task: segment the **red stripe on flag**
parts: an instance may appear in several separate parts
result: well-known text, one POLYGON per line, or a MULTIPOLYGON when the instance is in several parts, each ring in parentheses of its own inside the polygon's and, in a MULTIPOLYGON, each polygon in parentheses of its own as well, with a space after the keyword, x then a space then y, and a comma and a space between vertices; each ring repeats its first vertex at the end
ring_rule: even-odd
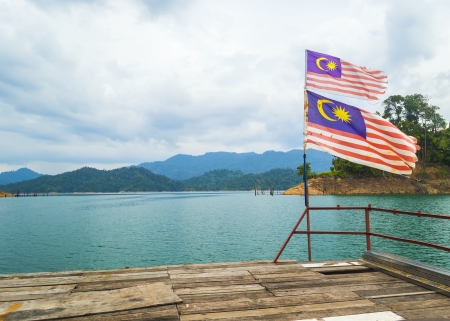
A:
POLYGON ((378 100, 378 97, 370 95, 370 92, 364 93, 360 93, 348 90, 344 90, 326 86, 322 86, 310 83, 307 82, 306 87, 309 88, 314 88, 323 90, 335 93, 348 94, 346 95, 358 98, 367 98, 371 100, 378 100))
POLYGON ((400 171, 411 171, 411 170, 407 165, 401 166, 396 166, 389 163, 387 163, 377 158, 375 158, 351 152, 341 149, 330 146, 316 141, 312 139, 308 138, 307 143, 316 145, 330 149, 337 153, 357 159, 374 164, 382 165, 395 170, 400 171))
POLYGON ((387 131, 373 125, 367 122, 366 123, 366 127, 378 132, 379 133, 391 137, 389 138, 393 138, 401 140, 408 140, 403 133, 399 132, 396 133, 391 131, 387 131))
MULTIPOLYGON (((312 127, 317 129, 321 131, 325 134, 335 135, 339 135, 347 137, 350 139, 363 141, 368 144, 370 144, 379 149, 385 150, 392 153, 399 154, 395 149, 402 151, 406 153, 411 153, 415 156, 415 151, 412 145, 405 144, 401 144, 390 141, 388 141, 379 135, 372 133, 366 133, 366 139, 358 135, 334 129, 320 125, 314 123, 308 122, 308 127, 312 127), (372 139, 377 139, 386 143, 384 144, 380 144, 376 142, 372 141, 372 139)), ((414 156, 410 156, 403 154, 398 155, 407 161, 415 163, 416 159, 414 156)))
POLYGON ((350 72, 355 73, 362 75, 382 81, 383 80, 387 80, 387 76, 386 75, 383 71, 377 70, 371 70, 363 69, 353 65, 346 65, 341 62, 342 66, 342 71, 348 73, 350 72))
MULTIPOLYGON (((341 154, 365 161, 365 165, 376 167, 381 164, 397 171, 405 171, 405 168, 409 168, 409 174, 411 171, 408 165, 414 167, 414 163, 418 160, 415 154, 414 144, 407 142, 404 144, 393 142, 383 137, 374 129, 376 133, 367 133, 366 139, 358 135, 320 125, 314 123, 308 122, 308 128, 315 128, 319 133, 307 130, 307 142, 313 142, 319 144, 319 146, 328 148, 335 151, 339 149, 341 154), (339 148, 317 141, 317 138, 339 145, 344 146, 339 148), (367 153, 374 153, 384 160, 371 161, 378 158, 368 156, 367 153), (402 166, 390 164, 389 161, 399 161, 405 164, 402 166), (352 148, 360 151, 358 154, 353 151, 345 151, 344 147, 352 148), (372 139, 376 139, 384 143, 376 142, 372 139), (361 156, 356 157, 357 154, 361 156), (335 137, 339 135, 340 137, 335 137), (368 163, 373 163, 372 165, 368 163)), ((386 170, 386 168, 377 167, 381 169, 386 170)))
POLYGON ((307 79, 311 82, 319 82, 322 84, 333 84, 361 90, 367 90, 373 93, 378 94, 383 94, 386 90, 387 87, 374 84, 352 81, 345 79, 337 78, 327 75, 322 75, 311 73, 307 73, 307 79))
POLYGON ((342 70, 342 78, 347 79, 355 79, 363 81, 375 81, 381 83, 383 83, 387 85, 387 82, 381 81, 379 79, 372 77, 368 77, 367 75, 363 74, 357 74, 357 75, 345 72, 345 70, 342 70))
MULTIPOLYGON (((325 140, 336 144, 343 145, 350 148, 357 149, 361 150, 361 156, 363 152, 364 153, 373 153, 387 160, 398 161, 403 161, 401 157, 400 157, 395 153, 388 154, 380 152, 372 147, 366 140, 362 139, 357 140, 362 144, 353 143, 346 140, 335 138, 331 135, 323 135, 308 131, 307 134, 309 139, 312 137, 316 136, 323 140, 325 140)), ((342 132, 341 135, 344 136, 346 132, 342 132)), ((384 150, 386 149, 382 148, 384 150)))

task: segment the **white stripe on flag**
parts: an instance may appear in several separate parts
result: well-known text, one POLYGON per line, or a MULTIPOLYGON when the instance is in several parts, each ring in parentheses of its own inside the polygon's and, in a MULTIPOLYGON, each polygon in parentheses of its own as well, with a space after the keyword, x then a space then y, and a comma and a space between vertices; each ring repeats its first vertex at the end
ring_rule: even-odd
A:
POLYGON ((356 98, 363 98, 371 100, 379 100, 381 95, 385 94, 388 84, 387 77, 383 71, 379 70, 372 70, 354 65, 341 59, 341 78, 336 78, 329 75, 316 73, 307 71, 306 84, 306 89, 313 89, 340 94, 356 98))

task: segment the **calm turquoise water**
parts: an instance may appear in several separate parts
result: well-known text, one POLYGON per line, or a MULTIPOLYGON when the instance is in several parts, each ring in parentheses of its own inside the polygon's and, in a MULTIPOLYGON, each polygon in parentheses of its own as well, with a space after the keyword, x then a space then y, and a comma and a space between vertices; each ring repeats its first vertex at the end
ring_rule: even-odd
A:
MULTIPOLYGON (((107 269, 161 265, 273 259, 304 208, 302 196, 255 196, 251 192, 239 193, 164 193, 97 195, 71 195, 47 197, 7 198, 0 200, 0 273, 51 271, 82 269, 107 269)), ((311 206, 333 206, 337 204, 351 206, 364 206, 368 204, 379 207, 446 214, 450 214, 450 196, 440 195, 428 195, 398 196, 312 196, 310 200, 311 206)), ((446 221, 387 214, 373 213, 371 221, 372 231, 410 238, 415 238, 450 246, 450 221, 446 221)), ((359 258, 365 249, 365 236, 332 236, 312 235, 313 260, 359 258)), ((450 254, 424 247, 373 238, 372 248, 397 254, 449 268, 450 264, 450 254)), ((312 229, 365 230, 363 211, 314 212, 312 219, 312 229)), ((306 236, 294 235, 281 259, 307 260, 306 236)))

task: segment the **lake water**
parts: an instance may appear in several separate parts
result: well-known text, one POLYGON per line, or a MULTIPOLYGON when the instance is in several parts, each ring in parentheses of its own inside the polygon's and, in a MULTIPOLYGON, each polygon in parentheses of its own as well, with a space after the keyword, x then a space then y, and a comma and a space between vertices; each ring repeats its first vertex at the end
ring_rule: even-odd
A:
MULTIPOLYGON (((0 199, 0 273, 8 273, 89 269, 109 269, 179 264, 261 260, 272 260, 291 230, 304 208, 302 196, 256 196, 249 192, 234 193, 156 193, 101 195, 64 195, 47 197, 10 198, 0 199)), ((379 207, 444 214, 450 214, 450 195, 385 195, 381 196, 310 196, 310 206, 365 206, 369 204, 379 207)), ((450 221, 377 213, 371 215, 371 230, 381 233, 422 240, 450 246, 450 221)), ((346 236, 312 235, 313 260, 360 258, 365 248, 365 236, 346 236)), ((450 254, 429 248, 372 237, 372 248, 396 254, 450 268, 450 254)), ((364 211, 312 212, 312 229, 356 230, 365 231, 364 211)), ((280 259, 307 260, 306 236, 295 234, 280 259)))

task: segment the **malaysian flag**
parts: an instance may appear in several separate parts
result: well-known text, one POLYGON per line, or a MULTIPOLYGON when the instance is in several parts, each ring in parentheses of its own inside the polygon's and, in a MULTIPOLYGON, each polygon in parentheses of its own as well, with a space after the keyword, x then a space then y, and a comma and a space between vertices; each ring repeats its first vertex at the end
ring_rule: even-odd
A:
POLYGON ((416 152, 420 147, 416 145, 416 139, 403 133, 388 121, 377 115, 350 105, 324 97, 307 90, 308 110, 306 136, 307 148, 316 149, 347 160, 353 162, 393 173, 407 175, 411 174, 417 160, 416 152))
POLYGON ((318 90, 357 98, 371 100, 379 100, 379 96, 383 95, 387 88, 387 77, 383 71, 379 70, 372 70, 365 67, 356 66, 339 58, 317 52, 306 50, 307 62, 306 89, 318 90))

